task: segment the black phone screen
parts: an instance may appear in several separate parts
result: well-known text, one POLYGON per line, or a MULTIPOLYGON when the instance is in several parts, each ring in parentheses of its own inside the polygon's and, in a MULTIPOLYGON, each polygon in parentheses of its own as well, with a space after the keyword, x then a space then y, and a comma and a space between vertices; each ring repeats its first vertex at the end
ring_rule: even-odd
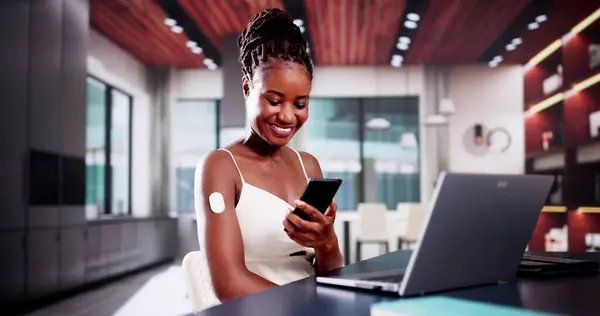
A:
MULTIPOLYGON (((326 179, 319 178, 315 179, 310 179, 306 188, 300 199, 306 203, 316 208, 320 213, 325 213, 332 201, 342 182, 342 179, 326 179)), ((297 207, 293 212, 303 219, 308 221, 312 220, 309 216, 297 207)))

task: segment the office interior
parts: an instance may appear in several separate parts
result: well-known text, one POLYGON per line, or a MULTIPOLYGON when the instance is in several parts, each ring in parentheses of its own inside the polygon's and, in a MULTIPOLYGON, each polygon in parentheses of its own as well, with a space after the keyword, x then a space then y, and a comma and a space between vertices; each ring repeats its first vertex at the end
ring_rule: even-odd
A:
POLYGON ((238 1, 146 0, 4 0, 0 5, 0 24, 3 104, 0 108, 0 145, 3 187, 0 202, 0 305, 20 313, 56 315, 77 305, 71 300, 83 296, 87 303, 99 298, 113 302, 98 310, 90 303, 90 315, 139 315, 146 307, 161 315, 183 315, 191 310, 183 283, 181 260, 187 253, 199 250, 199 238, 203 238, 201 218, 196 217, 194 202, 195 170, 207 153, 245 136, 247 128, 236 39, 250 16, 267 7, 281 7, 291 13, 308 42, 315 72, 311 95, 309 120, 288 146, 314 154, 327 177, 341 178, 344 182, 336 197, 339 209, 335 226, 346 265, 401 248, 410 249, 418 238, 440 172, 523 174, 552 174, 556 180, 527 249, 539 251, 593 252, 600 249, 600 8, 595 1, 529 0, 518 1, 254 0, 238 1), (97 292, 134 277, 127 291, 97 292), (151 285, 162 289, 166 294, 147 289, 151 285))

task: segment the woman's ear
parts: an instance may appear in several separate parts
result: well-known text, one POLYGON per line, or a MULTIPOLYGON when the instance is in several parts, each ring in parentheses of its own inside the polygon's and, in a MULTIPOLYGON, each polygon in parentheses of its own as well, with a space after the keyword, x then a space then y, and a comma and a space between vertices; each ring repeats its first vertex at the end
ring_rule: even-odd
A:
POLYGON ((250 85, 251 83, 247 76, 244 75, 242 78, 242 89, 245 100, 246 98, 247 100, 250 94, 250 85))

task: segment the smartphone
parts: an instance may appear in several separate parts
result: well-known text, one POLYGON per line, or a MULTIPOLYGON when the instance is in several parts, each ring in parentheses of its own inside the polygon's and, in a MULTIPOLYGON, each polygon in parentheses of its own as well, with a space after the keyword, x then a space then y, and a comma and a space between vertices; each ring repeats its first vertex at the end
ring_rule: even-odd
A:
MULTIPOLYGON (((301 200, 314 207, 321 213, 325 213, 327 209, 330 205, 343 180, 338 179, 311 178, 308 183, 300 199, 301 200)), ((304 220, 311 221, 311 217, 305 213, 300 209, 296 208, 293 212, 304 220)))

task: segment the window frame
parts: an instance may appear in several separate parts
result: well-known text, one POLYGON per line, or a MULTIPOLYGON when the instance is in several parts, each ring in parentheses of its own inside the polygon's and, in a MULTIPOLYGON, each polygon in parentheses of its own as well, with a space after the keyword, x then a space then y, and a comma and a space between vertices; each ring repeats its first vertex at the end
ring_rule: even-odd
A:
MULTIPOLYGON (((338 97, 334 96, 320 97, 315 97, 312 99, 327 100, 353 100, 357 102, 357 112, 358 110, 356 121, 358 124, 358 131, 357 140, 359 144, 359 159, 361 166, 365 166, 366 162, 365 153, 366 131, 366 115, 369 101, 377 100, 413 98, 417 103, 417 116, 420 116, 422 98, 418 95, 403 95, 399 96, 360 96, 338 97)), ((419 202, 422 198, 423 191, 422 193, 421 187, 423 179, 422 162, 421 158, 423 147, 419 141, 416 160, 418 165, 419 175, 419 186, 417 189, 419 192, 419 202)), ((357 175, 358 176, 359 186, 357 197, 359 201, 365 201, 366 194, 365 179, 365 171, 363 167, 357 175)), ((424 131, 420 123, 417 127, 416 133, 417 139, 421 140, 424 131)))
POLYGON ((131 216, 133 212, 132 209, 132 169, 133 125, 133 108, 134 98, 131 94, 91 74, 87 74, 87 77, 105 86, 105 107, 104 138, 105 144, 104 157, 105 161, 104 176, 104 206, 101 215, 114 215, 112 212, 112 187, 113 189, 111 160, 112 152, 112 137, 111 133, 112 123, 112 112, 113 102, 112 93, 115 91, 122 94, 128 98, 128 146, 127 151, 128 155, 127 164, 128 168, 127 181, 127 211, 123 216, 131 216))

